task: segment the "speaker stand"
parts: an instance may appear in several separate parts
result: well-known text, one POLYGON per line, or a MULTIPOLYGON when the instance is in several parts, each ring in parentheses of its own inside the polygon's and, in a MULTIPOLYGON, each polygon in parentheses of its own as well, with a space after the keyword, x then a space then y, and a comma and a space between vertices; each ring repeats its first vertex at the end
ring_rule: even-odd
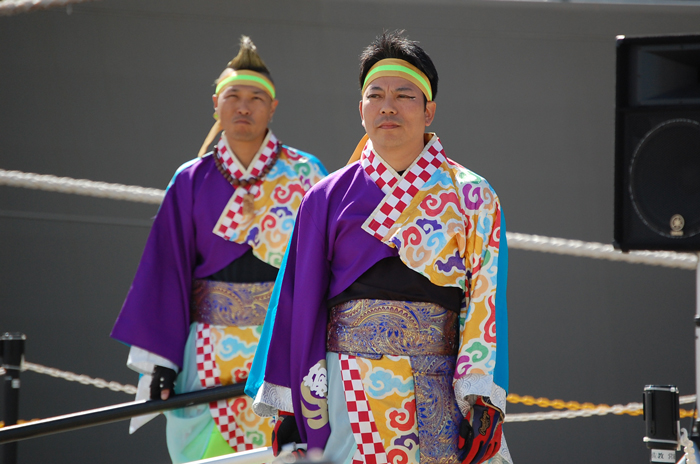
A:
MULTIPOLYGON (((695 326, 695 366, 696 388, 696 399, 694 408, 697 414, 698 405, 700 400, 700 253, 697 253, 698 260, 696 270, 696 305, 695 326)), ((696 448, 700 448, 700 427, 698 422, 699 421, 693 418, 690 436, 691 440, 695 443, 696 448)))

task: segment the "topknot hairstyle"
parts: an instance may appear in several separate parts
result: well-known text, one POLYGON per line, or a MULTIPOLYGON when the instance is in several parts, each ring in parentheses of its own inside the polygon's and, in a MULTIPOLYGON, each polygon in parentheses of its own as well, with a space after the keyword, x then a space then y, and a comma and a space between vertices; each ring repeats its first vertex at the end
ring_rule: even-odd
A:
POLYGON ((257 48, 248 36, 242 35, 240 41, 240 48, 238 54, 227 64, 227 68, 230 68, 234 70, 251 70, 265 75, 272 80, 269 70, 262 59, 257 52, 257 48))
POLYGON ((383 59, 391 58, 404 60, 411 64, 423 72, 427 77, 430 83, 433 97, 433 101, 437 95, 438 87, 438 73, 432 61, 425 51, 418 44, 418 42, 410 40, 404 34, 405 30, 397 30, 392 32, 384 32, 379 36, 367 47, 363 51, 360 56, 360 77, 359 75, 360 88, 362 88, 366 76, 374 64, 383 59))

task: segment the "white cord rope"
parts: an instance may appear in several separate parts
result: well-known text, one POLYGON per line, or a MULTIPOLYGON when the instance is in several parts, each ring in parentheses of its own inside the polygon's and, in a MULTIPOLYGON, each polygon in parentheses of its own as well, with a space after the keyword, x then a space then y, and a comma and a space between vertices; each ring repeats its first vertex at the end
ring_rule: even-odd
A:
POLYGON ((0 168, 0 185, 17 187, 88 196, 153 204, 160 204, 163 199, 165 192, 159 189, 132 186, 72 178, 4 170, 0 168))
POLYGON ((681 432, 681 436, 680 443, 684 448, 685 456, 686 460, 686 464, 696 464, 697 460, 695 454, 695 449, 693 441, 690 440, 686 429, 682 427, 681 432))
MULTIPOLYGON (((623 253, 606 244, 508 232, 507 236, 510 248, 582 257, 694 270, 697 268, 697 256, 690 253, 660 252, 637 252, 623 253)), ((88 180, 20 172, 0 169, 0 185, 19 187, 65 193, 153 204, 161 204, 165 191, 157 189, 106 183, 88 180)))
MULTIPOLYGON (((42 365, 23 361, 20 367, 21 371, 30 371, 51 376, 57 378, 61 378, 65 380, 76 382, 86 385, 91 385, 97 388, 107 388, 113 391, 122 392, 133 395, 137 393, 137 388, 132 385, 123 385, 117 382, 109 381, 99 378, 92 378, 86 375, 80 375, 67 371, 62 371, 58 369, 47 367, 42 365)), ((4 368, 0 368, 0 376, 3 376, 6 372, 4 368)))
POLYGON ((660 266, 693 270, 697 269, 697 255, 690 253, 666 252, 634 251, 626 253, 616 250, 610 245, 594 242, 588 242, 535 235, 507 232, 508 245, 510 248, 590 258, 660 266))
POLYGON ((35 10, 57 7, 69 6, 76 3, 81 3, 94 0, 2 0, 0 3, 0 16, 7 16, 35 10))

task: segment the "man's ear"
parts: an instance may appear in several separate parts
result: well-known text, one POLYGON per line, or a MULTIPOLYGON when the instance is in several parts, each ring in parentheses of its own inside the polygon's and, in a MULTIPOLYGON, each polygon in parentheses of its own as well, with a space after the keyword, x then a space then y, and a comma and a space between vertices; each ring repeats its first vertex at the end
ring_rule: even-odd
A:
POLYGON ((363 109, 362 100, 360 100, 359 105, 359 111, 361 119, 361 123, 363 127, 366 131, 366 128, 363 115, 363 109))
POLYGON ((218 96, 217 94, 213 94, 212 96, 213 106, 216 111, 218 104, 218 96))
POLYGON ((276 99, 275 99, 273 100, 272 100, 271 104, 270 121, 274 115, 274 114, 279 103, 280 102, 276 99))
POLYGON ((431 102, 426 102, 425 113, 425 123, 426 127, 430 126, 435 116, 436 107, 436 103, 433 101, 429 101, 431 102))

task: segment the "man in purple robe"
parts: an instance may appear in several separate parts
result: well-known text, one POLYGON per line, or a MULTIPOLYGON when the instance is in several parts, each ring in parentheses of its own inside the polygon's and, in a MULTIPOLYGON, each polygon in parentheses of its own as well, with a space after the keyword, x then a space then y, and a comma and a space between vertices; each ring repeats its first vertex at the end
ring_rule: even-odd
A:
POLYGON ((274 321, 263 378, 247 381, 255 394, 254 410, 261 415, 278 415, 272 446, 277 451, 290 442, 307 443, 308 449, 322 449, 328 461, 353 464, 414 463, 512 463, 502 432, 508 377, 506 300, 507 251, 504 222, 498 197, 486 180, 447 157, 437 135, 424 132, 435 116, 438 75, 432 61, 422 48, 399 33, 384 33, 362 52, 360 67, 360 114, 367 136, 360 142, 347 167, 331 174, 312 188, 302 202, 284 267, 276 283, 279 293, 274 321))
MULTIPOLYGON (((127 365, 141 374, 138 397, 167 399, 170 395, 243 381, 247 378, 271 294, 303 195, 328 172, 315 157, 281 144, 268 127, 278 103, 270 73, 250 39, 243 36, 239 53, 219 76, 213 100, 216 122, 198 157, 180 167, 171 181, 155 220, 133 283, 111 336, 131 346, 127 365), (212 153, 202 156, 216 134, 224 130, 212 153)), ((168 448, 173 462, 187 462, 267 445, 275 420, 260 418, 252 412, 250 398, 235 399, 166 412, 168 448)), ((139 425, 132 421, 132 431, 139 425)))

